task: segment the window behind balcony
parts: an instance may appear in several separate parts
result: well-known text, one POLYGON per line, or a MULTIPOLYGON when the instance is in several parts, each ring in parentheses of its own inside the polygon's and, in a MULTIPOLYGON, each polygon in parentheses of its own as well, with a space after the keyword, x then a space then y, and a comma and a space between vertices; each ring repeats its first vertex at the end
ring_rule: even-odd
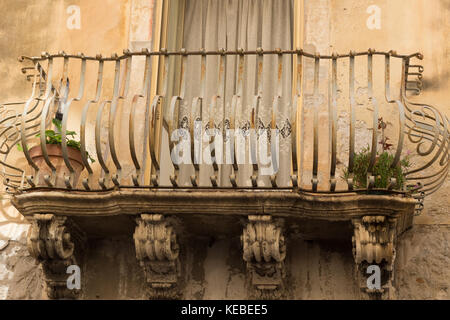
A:
MULTIPOLYGON (((178 7, 178 25, 171 34, 176 35, 182 30, 182 39, 172 42, 178 42, 172 49, 184 48, 191 52, 203 48, 208 51, 237 49, 254 50, 260 47, 264 50, 285 49, 292 49, 294 40, 294 0, 228 0, 224 1, 198 0, 187 0, 178 7)), ((289 112, 292 90, 292 56, 285 56, 283 62, 282 87, 282 100, 277 116, 277 127, 284 132, 280 137, 280 159, 278 177, 279 185, 288 185, 290 165, 290 133, 289 112)), ((276 54, 263 57, 262 96, 258 122, 260 126, 269 127, 272 105, 277 88, 278 64, 276 54)), ((236 116, 236 126, 242 129, 247 128, 251 115, 251 105, 257 90, 257 77, 256 56, 245 56, 246 67, 243 81, 242 104, 242 112, 236 116)), ((225 72, 225 90, 224 107, 218 107, 214 112, 214 124, 218 129, 222 127, 230 117, 231 99, 236 92, 238 69, 238 56, 227 56, 225 72)), ((201 63, 201 56, 189 56, 186 73, 186 93, 180 109, 180 122, 184 118, 189 118, 193 98, 201 95, 200 75, 201 63)), ((206 63, 206 82, 202 117, 205 126, 208 121, 211 98, 219 92, 219 56, 208 56, 206 63)), ((200 184, 210 185, 209 178, 212 170, 210 166, 200 166, 200 184)), ((229 186, 230 166, 220 166, 221 186, 229 186)), ((189 165, 182 165, 180 180, 181 184, 188 183, 188 178, 194 169, 189 165)), ((249 183, 250 165, 245 165, 239 171, 239 179, 243 184, 249 183)), ((175 80, 179 77, 179 61, 172 64, 175 80)), ((263 177, 264 184, 270 185, 268 177, 263 177)), ((172 89, 174 95, 178 94, 176 84, 172 89)), ((175 22, 169 20, 169 29, 175 22)), ((170 50, 170 30, 168 44, 170 50)))

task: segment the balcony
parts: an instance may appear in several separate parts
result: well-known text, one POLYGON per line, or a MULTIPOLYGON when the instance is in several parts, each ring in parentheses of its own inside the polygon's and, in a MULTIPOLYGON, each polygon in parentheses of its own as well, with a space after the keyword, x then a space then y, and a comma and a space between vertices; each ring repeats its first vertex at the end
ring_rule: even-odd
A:
POLYGON ((137 258, 144 270, 152 299, 181 297, 179 241, 184 233, 207 234, 241 234, 243 257, 250 281, 249 295, 262 298, 281 298, 284 293, 284 259, 289 253, 286 239, 294 232, 316 238, 339 237, 352 239, 354 257, 362 288, 371 297, 388 297, 391 293, 396 237, 412 226, 414 214, 420 214, 424 198, 438 189, 446 179, 450 163, 448 119, 433 106, 416 102, 421 90, 423 68, 416 61, 423 58, 419 53, 408 55, 373 50, 327 55, 312 54, 299 50, 263 50, 259 48, 253 51, 194 51, 129 52, 109 57, 44 53, 39 57, 20 57, 24 71, 33 86, 28 100, 1 104, 1 159, 3 182, 13 204, 32 224, 28 238, 29 252, 43 264, 50 298, 73 297, 77 292, 66 289, 65 266, 77 263, 89 238, 117 234, 134 235, 137 258), (384 273, 382 289, 365 290, 365 269, 372 263, 380 265, 384 273), (151 75, 154 68, 160 68, 160 78, 155 80, 151 75))

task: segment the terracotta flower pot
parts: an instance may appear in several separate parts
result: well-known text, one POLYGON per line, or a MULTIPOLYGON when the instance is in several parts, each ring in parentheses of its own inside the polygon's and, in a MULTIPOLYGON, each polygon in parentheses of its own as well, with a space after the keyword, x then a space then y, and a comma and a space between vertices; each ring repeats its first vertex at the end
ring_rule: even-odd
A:
MULTIPOLYGON (((55 187, 60 188, 66 188, 66 185, 64 181, 64 176, 70 176, 70 172, 65 163, 63 158, 61 145, 51 144, 47 144, 46 146, 49 159, 56 169, 56 182, 55 187)), ((45 161, 40 145, 30 148, 29 152, 32 159, 39 168, 38 179, 38 186, 47 186, 44 179, 45 174, 51 176, 52 171, 45 161)), ((76 187, 80 175, 84 167, 81 155, 81 151, 71 147, 67 147, 69 161, 75 172, 72 186, 76 187)))

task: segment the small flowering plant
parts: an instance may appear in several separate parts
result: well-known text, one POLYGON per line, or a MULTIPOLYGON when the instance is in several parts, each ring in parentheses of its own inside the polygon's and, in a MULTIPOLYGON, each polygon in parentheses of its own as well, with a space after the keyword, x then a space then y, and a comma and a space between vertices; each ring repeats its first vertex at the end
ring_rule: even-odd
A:
MULTIPOLYGON (((375 177, 375 188, 387 188, 391 178, 396 178, 396 184, 393 189, 403 190, 406 182, 405 174, 410 165, 409 154, 399 161, 396 167, 391 167, 395 156, 390 152, 393 145, 389 143, 389 138, 385 136, 384 131, 386 124, 380 117, 378 127, 382 132, 382 140, 378 143, 382 145, 382 152, 377 152, 377 157, 372 172, 375 177)), ((358 189, 363 189, 367 188, 367 177, 371 154, 370 147, 368 146, 355 154, 353 176, 355 187, 358 189)), ((343 179, 347 180, 351 176, 347 168, 345 168, 343 174, 343 179)))

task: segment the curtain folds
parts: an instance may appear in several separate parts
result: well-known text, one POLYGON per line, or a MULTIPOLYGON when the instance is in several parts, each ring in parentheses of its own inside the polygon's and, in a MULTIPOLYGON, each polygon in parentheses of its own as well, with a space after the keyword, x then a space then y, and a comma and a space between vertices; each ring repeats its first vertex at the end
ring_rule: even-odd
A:
MULTIPOLYGON (((222 48, 229 50, 239 49, 253 50, 261 46, 264 50, 283 49, 292 49, 293 37, 293 0, 185 0, 183 47, 189 50, 197 50, 202 47, 208 50, 218 50, 222 48)), ((277 175, 278 186, 288 186, 290 170, 290 113, 292 78, 292 58, 287 56, 283 58, 282 90, 281 99, 276 119, 279 130, 279 168, 277 175)), ((273 55, 263 57, 262 99, 260 104, 258 124, 260 128, 270 126, 272 107, 277 90, 278 58, 273 55)), ((228 55, 225 70, 225 96, 212 112, 214 116, 214 126, 219 129, 223 128, 225 115, 225 125, 229 124, 232 97, 237 91, 238 57, 228 55)), ((252 105, 256 91, 256 56, 246 56, 245 61, 245 70, 243 80, 242 109, 236 118, 236 124, 245 136, 250 123, 252 105)), ((201 56, 190 56, 188 60, 186 74, 186 94, 180 108, 180 121, 186 122, 190 115, 193 98, 201 95, 200 78, 201 56)), ((212 97, 219 93, 219 56, 208 56, 206 63, 206 84, 202 115, 204 129, 208 122, 212 97)), ((239 186, 250 186, 252 167, 249 161, 248 142, 247 136, 245 164, 239 166, 237 178, 239 186)), ((210 177, 213 173, 212 166, 202 164, 200 168, 200 185, 211 186, 210 177)), ((231 171, 231 164, 220 165, 219 186, 231 186, 229 178, 231 171)), ((181 165, 179 181, 180 186, 190 185, 189 177, 194 171, 192 165, 181 165)), ((260 170, 260 178, 258 185, 270 186, 269 176, 260 170)), ((208 143, 203 141, 202 155, 208 143)))

